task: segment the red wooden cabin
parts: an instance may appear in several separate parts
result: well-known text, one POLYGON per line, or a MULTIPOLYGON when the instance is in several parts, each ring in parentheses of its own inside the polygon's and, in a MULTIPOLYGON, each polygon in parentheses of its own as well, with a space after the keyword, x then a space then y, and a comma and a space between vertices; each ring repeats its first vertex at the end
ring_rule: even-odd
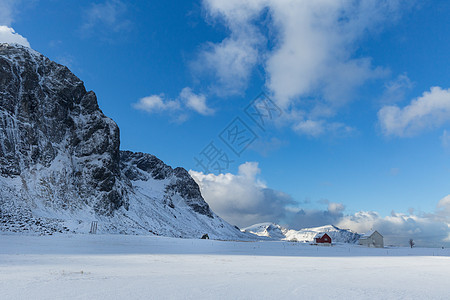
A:
POLYGON ((315 238, 316 243, 327 243, 331 244, 332 242, 331 238, 327 233, 324 233, 317 235, 315 238))

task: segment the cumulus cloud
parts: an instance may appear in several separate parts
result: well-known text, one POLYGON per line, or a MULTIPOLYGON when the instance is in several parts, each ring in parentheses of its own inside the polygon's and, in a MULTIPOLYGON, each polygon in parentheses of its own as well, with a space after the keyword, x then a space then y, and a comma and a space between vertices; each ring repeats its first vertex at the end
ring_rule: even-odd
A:
POLYGON ((385 237, 385 244, 398 245, 407 245, 410 238, 412 238, 418 246, 433 246, 437 247, 449 244, 450 238, 449 234, 450 230, 448 218, 448 211, 446 216, 447 220, 442 219, 436 214, 430 214, 416 215, 391 212, 391 215, 383 217, 377 212, 359 212, 353 215, 343 217, 336 225, 342 228, 348 228, 361 233, 374 229, 379 231, 385 237))
POLYGON ((422 96, 412 100, 409 105, 402 108, 394 105, 384 106, 379 110, 378 115, 379 123, 384 134, 386 135, 403 137, 408 136, 412 136, 429 129, 437 128, 450 121, 450 89, 443 89, 439 87, 432 87, 430 91, 424 92, 422 96))
POLYGON ((108 32, 113 32, 128 31, 131 25, 131 21, 125 17, 128 10, 126 3, 118 0, 108 0, 101 3, 92 3, 85 11, 83 15, 83 23, 81 26, 82 33, 88 36, 92 36, 95 28, 95 32, 100 32, 103 37, 108 32))
POLYGON ((339 214, 343 212, 345 208, 345 206, 341 203, 337 203, 331 202, 329 203, 328 204, 328 211, 331 213, 335 214, 339 214))
POLYGON ((279 222, 286 216, 286 207, 296 204, 290 196, 282 192, 267 187, 259 178, 260 170, 257 163, 253 162, 247 162, 239 166, 239 170, 237 174, 233 174, 229 173, 216 175, 190 170, 190 174, 199 185, 205 199, 214 211, 230 223, 235 224, 241 227, 245 227, 257 223, 267 221, 279 222))
POLYGON ((374 68, 371 64, 370 58, 364 57, 354 57, 355 45, 360 38, 382 20, 385 13, 387 18, 392 8, 388 1, 268 1, 275 29, 278 33, 278 44, 267 60, 268 86, 273 92, 280 104, 288 105, 299 97, 319 93, 321 97, 337 105, 347 102, 351 96, 352 91, 369 79, 378 77, 382 74, 381 70, 374 68))
POLYGON ((27 47, 31 47, 27 39, 21 35, 15 32, 14 29, 7 26, 0 26, 0 43, 14 43, 22 45, 27 47))
POLYGON ((153 95, 145 97, 140 99, 137 103, 133 104, 134 108, 145 111, 149 113, 165 111, 170 111, 179 110, 181 106, 179 102, 174 100, 165 100, 163 94, 159 95, 153 95))
POLYGON ((436 215, 446 220, 450 223, 450 195, 447 195, 438 202, 436 215))
POLYGON ((305 203, 296 201, 286 193, 269 188, 260 178, 261 172, 257 162, 248 162, 239 166, 237 174, 228 173, 216 175, 190 170, 190 174, 199 185, 203 196, 215 212, 229 222, 243 228, 260 222, 273 222, 286 226, 291 229, 298 229, 332 224, 342 228, 354 230, 359 233, 363 233, 373 229, 377 230, 384 235, 386 244, 401 245, 407 245, 410 238, 413 238, 418 246, 441 246, 450 244, 450 195, 446 196, 439 201, 434 212, 428 213, 415 213, 411 208, 408 213, 399 213, 393 212, 388 216, 383 216, 374 211, 362 211, 349 215, 345 213, 345 204, 325 200, 317 201, 322 205, 326 205, 326 209, 307 209, 300 206, 312 204, 309 201, 305 203))
POLYGON ((214 114, 214 110, 208 107, 206 103, 206 97, 202 94, 195 94, 190 87, 185 87, 180 93, 179 97, 173 100, 165 98, 164 94, 157 95, 153 95, 142 98, 137 102, 131 105, 136 109, 144 111, 148 113, 169 113, 176 117, 176 121, 181 122, 185 121, 187 118, 187 111, 191 110, 203 115, 210 115, 214 114))
POLYGON ((287 215, 286 224, 288 224, 289 228, 298 230, 302 228, 315 227, 326 225, 333 225, 337 223, 341 220, 344 215, 345 206, 341 203, 329 202, 326 210, 312 209, 301 209, 297 211, 293 211, 287 215))
POLYGON ((222 95, 230 95, 240 93, 247 83, 252 67, 256 64, 257 58, 257 51, 252 47, 250 41, 243 37, 235 37, 224 40, 219 44, 207 43, 200 54, 200 59, 193 63, 194 69, 202 75, 208 76, 212 73, 216 80, 212 88, 213 92, 222 95))
POLYGON ((286 140, 282 140, 276 137, 272 137, 268 135, 269 136, 261 136, 251 144, 250 143, 249 149, 250 149, 257 152, 263 156, 266 157, 273 152, 276 151, 281 148, 288 145, 290 143, 286 140))
POLYGON ((442 135, 441 136, 441 141, 444 148, 450 148, 450 133, 446 130, 444 130, 442 135))
POLYGON ((381 98, 381 102, 386 104, 390 104, 399 102, 405 99, 406 92, 411 89, 414 85, 413 83, 406 74, 402 74, 398 76, 393 80, 385 83, 385 89, 381 98))
POLYGON ((302 108, 307 117, 292 121, 299 131, 316 136, 329 132, 319 125, 339 108, 355 98, 355 91, 367 81, 385 76, 387 72, 382 68, 372 65, 371 58, 356 55, 357 43, 370 32, 375 32, 391 21, 397 19, 405 6, 403 1, 338 1, 322 0, 318 1, 298 0, 232 0, 228 1, 212 0, 203 0, 208 19, 225 25, 229 32, 228 36, 218 43, 207 43, 201 52, 195 65, 207 70, 213 70, 220 85, 227 91, 238 91, 245 88, 249 77, 255 66, 261 66, 265 72, 266 85, 279 105, 285 109, 303 105, 305 99, 312 99, 317 103, 310 108, 302 108), (320 118, 314 115, 319 111, 323 114, 325 109, 327 115, 320 118))
POLYGON ((306 120, 298 123, 294 126, 294 130, 300 133, 312 136, 317 136, 323 134, 324 130, 324 122, 323 120, 319 121, 310 120, 306 120))
POLYGON ((355 129, 352 127, 340 122, 329 122, 323 119, 315 120, 308 119, 306 120, 299 120, 292 126, 294 131, 302 135, 305 135, 313 137, 317 137, 322 135, 331 133, 334 136, 348 136, 354 133, 355 129))
POLYGON ((19 0, 0 0, 0 43, 13 43, 22 45, 30 48, 30 44, 27 39, 18 33, 17 34, 11 25, 14 21, 14 18, 17 13, 17 8, 20 7, 28 6, 30 3, 19 0))
POLYGON ((187 87, 181 91, 180 95, 180 99, 185 102, 185 105, 189 108, 193 110, 202 115, 210 115, 214 114, 214 110, 210 108, 206 105, 206 96, 205 96, 201 94, 197 94, 193 93, 191 88, 187 87))
POLYGON ((371 230, 378 230, 385 238, 385 244, 398 245, 408 245, 408 242, 412 237, 418 246, 428 246, 439 247, 445 245, 450 245, 450 194, 439 201, 434 212, 428 213, 423 212, 415 214, 413 209, 410 209, 408 213, 399 213, 392 211, 390 215, 384 216, 374 211, 360 211, 350 215, 345 213, 345 206, 341 203, 323 202, 328 205, 327 210, 307 210, 301 209, 294 214, 288 216, 287 222, 288 226, 295 229, 319 226, 330 224, 346 229, 350 229, 359 233, 364 233, 371 230))
POLYGON ((291 196, 283 192, 275 190, 267 186, 260 178, 261 171, 257 162, 247 162, 239 166, 238 173, 234 174, 229 173, 216 175, 190 170, 190 174, 199 185, 203 196, 213 210, 220 216, 232 224, 236 224, 240 227, 246 227, 257 223, 266 222, 272 222, 287 225, 291 228, 298 229, 306 227, 319 226, 330 224, 334 224, 343 216, 343 212, 345 208, 343 204, 326 201, 327 209, 321 210, 303 209, 299 207, 300 203, 293 200, 291 196))
POLYGON ((9 26, 11 25, 14 19, 13 16, 15 7, 19 1, 17 0, 0 0, 0 25, 4 25, 9 26))
POLYGON ((258 4, 251 1, 216 1, 203 1, 209 19, 222 20, 229 31, 230 35, 220 42, 216 43, 209 42, 203 45, 198 58, 192 65, 196 72, 209 76, 211 73, 216 79, 212 88, 214 92, 222 95, 226 95, 240 93, 247 84, 252 69, 258 61, 259 52, 258 48, 262 45, 265 39, 256 26, 249 22, 251 18, 256 17, 259 13, 260 8, 258 4))

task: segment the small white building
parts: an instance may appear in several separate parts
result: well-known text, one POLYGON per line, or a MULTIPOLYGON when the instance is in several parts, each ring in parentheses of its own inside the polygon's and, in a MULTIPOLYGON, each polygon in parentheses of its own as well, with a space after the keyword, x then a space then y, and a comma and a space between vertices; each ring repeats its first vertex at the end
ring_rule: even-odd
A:
POLYGON ((367 246, 368 247, 383 248, 384 246, 383 236, 377 231, 373 230, 362 235, 360 239, 359 240, 359 245, 367 246))

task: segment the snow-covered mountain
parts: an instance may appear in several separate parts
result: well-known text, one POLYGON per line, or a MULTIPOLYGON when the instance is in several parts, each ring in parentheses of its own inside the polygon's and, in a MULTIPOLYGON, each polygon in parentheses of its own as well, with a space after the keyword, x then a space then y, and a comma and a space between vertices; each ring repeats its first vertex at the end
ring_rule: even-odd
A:
POLYGON ((294 240, 308 242, 313 242, 316 235, 320 233, 327 233, 331 238, 334 243, 355 243, 360 239, 360 234, 347 229, 341 229, 333 225, 328 225, 324 226, 311 228, 306 228, 298 230, 288 230, 285 234, 287 240, 294 240))
POLYGON ((98 232, 123 233, 149 233, 177 237, 199 237, 206 233, 212 238, 227 239, 249 239, 251 235, 243 233, 217 216, 203 199, 198 186, 184 168, 173 169, 153 155, 119 150, 120 144, 119 128, 114 121, 104 115, 99 107, 94 92, 86 90, 82 81, 65 67, 50 60, 34 50, 18 45, 0 44, 0 231, 51 233, 56 232, 88 232, 92 221, 98 221, 98 232))
POLYGON ((261 224, 256 224, 243 229, 242 230, 262 237, 266 237, 278 240, 285 240, 303 242, 314 242, 314 238, 321 233, 327 233, 331 238, 334 243, 356 243, 359 239, 361 235, 350 230, 342 229, 332 225, 310 228, 306 228, 298 230, 291 230, 274 223, 259 223, 261 224))
POLYGON ((266 223, 260 223, 241 229, 244 232, 246 232, 254 234, 261 237, 265 237, 274 239, 278 240, 282 240, 286 238, 286 232, 289 230, 277 224, 268 222, 264 222, 266 223))

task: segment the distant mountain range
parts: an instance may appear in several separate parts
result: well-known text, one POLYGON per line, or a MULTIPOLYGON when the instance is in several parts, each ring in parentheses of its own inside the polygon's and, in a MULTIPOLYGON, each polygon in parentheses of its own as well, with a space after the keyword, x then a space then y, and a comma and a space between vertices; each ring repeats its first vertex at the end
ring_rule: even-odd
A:
POLYGON ((285 228, 277 224, 271 223, 259 223, 242 229, 243 232, 252 233, 261 237, 265 237, 277 240, 283 240, 303 242, 314 242, 314 238, 321 233, 327 233, 331 238, 334 243, 356 243, 362 235, 347 229, 341 229, 333 225, 329 225, 318 227, 295 230, 285 228))

